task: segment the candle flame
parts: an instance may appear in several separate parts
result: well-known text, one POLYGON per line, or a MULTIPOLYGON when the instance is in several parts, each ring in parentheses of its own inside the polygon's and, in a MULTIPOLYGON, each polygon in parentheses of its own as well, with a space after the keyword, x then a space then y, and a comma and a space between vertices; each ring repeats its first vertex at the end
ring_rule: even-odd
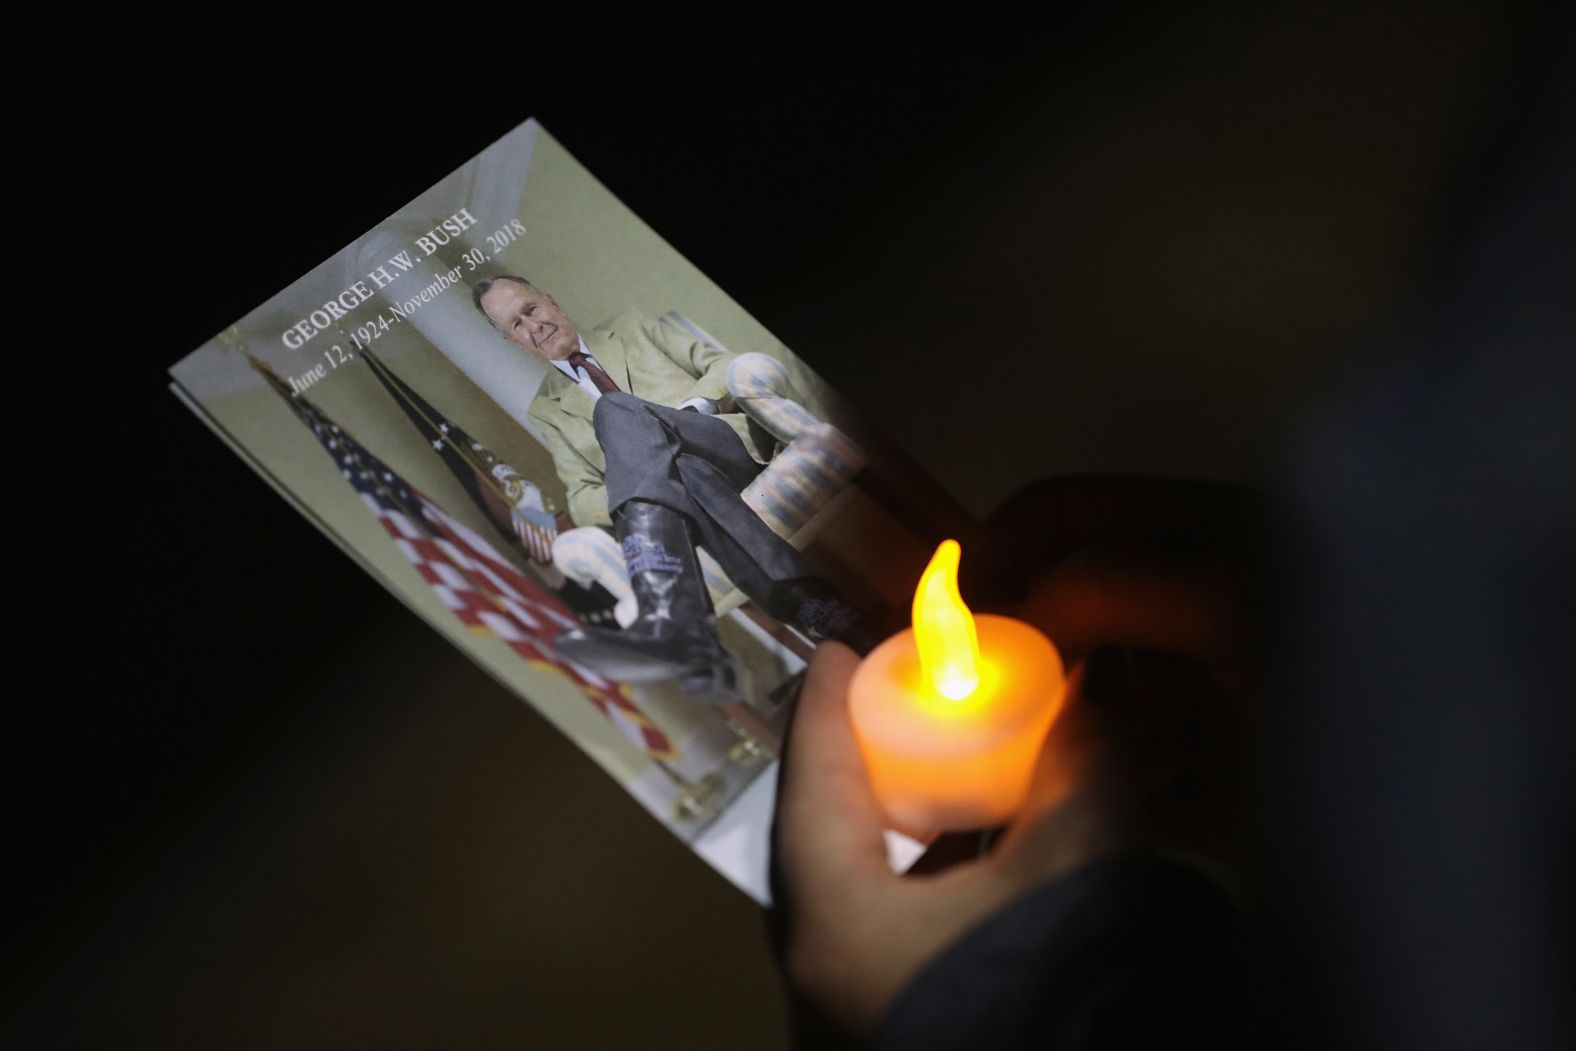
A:
POLYGON ((946 540, 941 544, 920 579, 914 598, 912 617, 922 671, 925 678, 941 695, 952 700, 963 700, 975 690, 979 682, 979 650, 975 621, 958 590, 957 573, 961 555, 960 545, 955 540, 946 540))

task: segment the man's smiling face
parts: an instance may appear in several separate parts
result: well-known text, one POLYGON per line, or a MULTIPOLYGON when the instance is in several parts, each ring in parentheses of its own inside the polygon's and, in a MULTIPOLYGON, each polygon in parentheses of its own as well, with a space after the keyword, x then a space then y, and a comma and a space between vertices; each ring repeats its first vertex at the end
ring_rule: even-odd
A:
POLYGON ((510 341, 547 360, 562 360, 579 349, 577 330, 551 297, 512 280, 496 280, 483 295, 481 303, 484 313, 510 341))

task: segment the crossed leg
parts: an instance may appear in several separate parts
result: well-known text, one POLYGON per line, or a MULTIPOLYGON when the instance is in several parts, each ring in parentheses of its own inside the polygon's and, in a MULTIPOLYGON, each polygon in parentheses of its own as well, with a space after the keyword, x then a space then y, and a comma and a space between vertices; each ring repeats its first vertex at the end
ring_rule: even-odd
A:
POLYGON ((605 480, 609 509, 614 512, 631 498, 660 504, 684 515, 695 526, 700 542, 739 588, 770 611, 777 586, 814 576, 814 571, 793 546, 773 531, 741 498, 740 493, 761 470, 733 428, 716 417, 655 404, 617 391, 600 396, 592 419, 606 462, 605 480))

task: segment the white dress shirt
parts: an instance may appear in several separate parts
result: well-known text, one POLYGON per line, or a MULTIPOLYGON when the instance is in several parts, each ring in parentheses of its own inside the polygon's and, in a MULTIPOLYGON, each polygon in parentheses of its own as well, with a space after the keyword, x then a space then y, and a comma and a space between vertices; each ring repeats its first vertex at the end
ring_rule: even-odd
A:
MULTIPOLYGON (((573 365, 568 360, 553 360, 549 363, 567 377, 575 381, 578 385, 594 402, 602 395, 585 368, 573 365)), ((685 399, 677 408, 692 408, 701 413, 709 415, 717 414, 718 403, 711 399, 700 397, 685 399)), ((600 362, 590 353, 582 337, 577 334, 579 349, 591 362, 601 368, 600 362)))

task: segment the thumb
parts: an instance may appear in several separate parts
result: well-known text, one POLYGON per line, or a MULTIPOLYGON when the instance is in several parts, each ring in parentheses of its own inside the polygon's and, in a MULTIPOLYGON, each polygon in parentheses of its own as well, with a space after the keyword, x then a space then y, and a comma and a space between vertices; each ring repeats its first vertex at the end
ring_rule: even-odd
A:
POLYGON ((834 642, 821 643, 810 662, 784 746, 780 769, 773 834, 773 869, 781 891, 791 901, 814 901, 845 896, 852 881, 890 878, 883 835, 883 823, 848 716, 848 688, 860 658, 849 648, 834 642))

